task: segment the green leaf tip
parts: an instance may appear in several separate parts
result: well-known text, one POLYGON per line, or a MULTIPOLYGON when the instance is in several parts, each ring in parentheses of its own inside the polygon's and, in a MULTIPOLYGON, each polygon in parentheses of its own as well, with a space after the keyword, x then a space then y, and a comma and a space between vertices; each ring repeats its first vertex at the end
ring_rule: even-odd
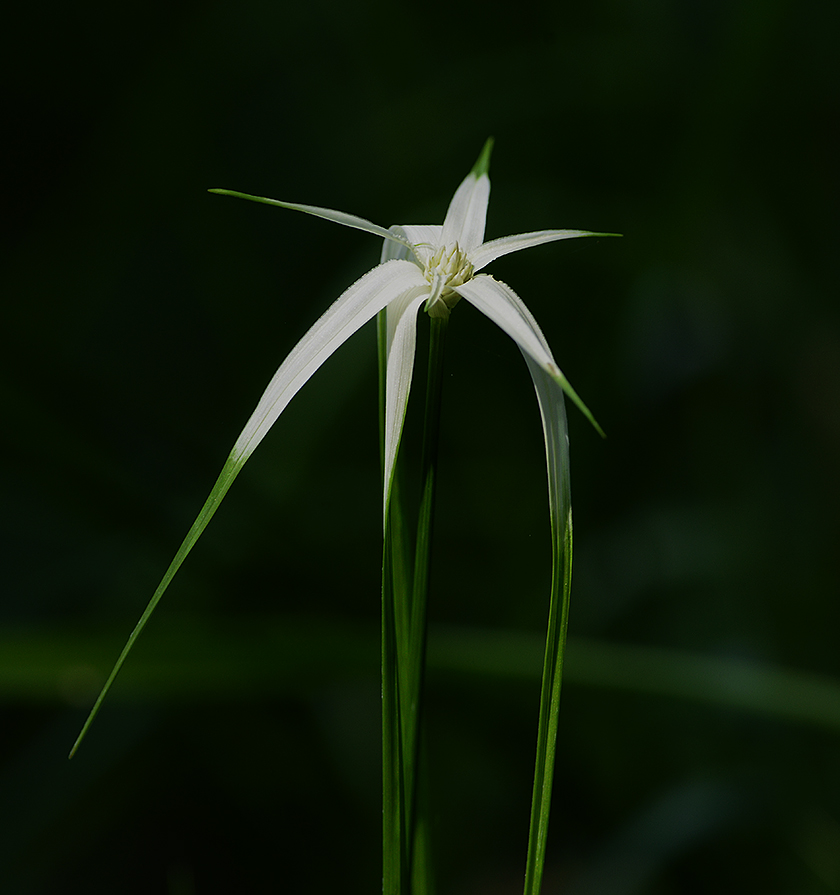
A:
POLYGON ((494 143, 494 137, 489 137, 485 143, 483 148, 477 160, 470 173, 477 178, 488 174, 490 159, 494 143))
POLYGON ((254 201, 262 201, 264 202, 269 201, 259 197, 255 197, 241 192, 217 188, 216 188, 206 190, 210 193, 222 195, 226 195, 253 200, 254 201))
POLYGON ((555 380, 561 387, 566 394, 578 408, 592 425, 602 438, 606 438, 606 434, 589 409, 563 374, 556 367, 552 375, 555 380))
POLYGON ((99 711, 104 700, 122 667, 135 642, 142 632, 176 573, 215 513, 231 485, 244 465, 247 457, 235 449, 229 456, 213 488, 149 602, 129 637, 99 694, 67 758, 72 759, 82 742, 99 711))
POLYGON ((262 197, 255 196, 237 191, 215 188, 206 190, 210 193, 229 196, 267 204, 282 205, 278 200, 274 200, 262 197))

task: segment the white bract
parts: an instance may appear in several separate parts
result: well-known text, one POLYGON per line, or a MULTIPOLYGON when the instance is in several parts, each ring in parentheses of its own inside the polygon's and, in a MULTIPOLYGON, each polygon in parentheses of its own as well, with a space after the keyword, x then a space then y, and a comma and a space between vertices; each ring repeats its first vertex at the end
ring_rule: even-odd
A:
POLYGON ((212 491, 132 633, 97 700, 74 747, 74 753, 132 647, 181 564, 202 533, 242 467, 290 401, 331 354, 377 313, 386 310, 387 351, 383 522, 387 521, 391 484, 412 378, 417 317, 422 305, 432 317, 447 317, 460 298, 466 300, 502 328, 521 348, 536 389, 544 429, 555 557, 565 556, 570 563, 571 529, 567 433, 563 394, 564 390, 597 428, 597 424, 558 368, 547 342, 529 310, 509 286, 480 271, 496 258, 523 249, 571 237, 606 235, 577 230, 547 230, 483 241, 490 186, 487 172, 492 142, 488 140, 477 162, 454 194, 442 225, 402 225, 386 229, 364 219, 335 210, 278 201, 225 190, 210 191, 297 210, 384 238, 381 263, 348 288, 299 341, 275 374, 235 444, 212 491))
POLYGON ((562 391, 566 392, 597 428, 595 421, 562 374, 541 331, 528 309, 508 285, 480 271, 498 257, 527 248, 572 237, 607 235, 577 230, 545 230, 483 241, 490 186, 487 172, 492 144, 489 140, 473 169, 455 192, 442 225, 403 225, 384 228, 356 216, 329 209, 262 198, 225 190, 211 191, 301 211, 385 238, 380 264, 347 289, 303 337, 276 372, 235 445, 228 461, 238 471, 300 388, 324 362, 348 338, 384 308, 387 314, 387 351, 384 512, 387 516, 388 498, 412 378, 417 316, 422 305, 431 317, 446 317, 462 297, 502 328, 521 348, 534 380, 544 424, 549 461, 566 455, 567 446, 548 442, 566 438, 562 391))

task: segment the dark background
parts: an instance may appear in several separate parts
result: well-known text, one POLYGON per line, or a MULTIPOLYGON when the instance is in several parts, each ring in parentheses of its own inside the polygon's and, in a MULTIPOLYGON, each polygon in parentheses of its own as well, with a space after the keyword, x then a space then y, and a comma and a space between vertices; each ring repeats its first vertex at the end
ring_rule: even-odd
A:
MULTIPOLYGON (((560 364, 609 435, 603 442, 575 409, 570 411, 576 544, 575 587, 545 894, 840 893, 840 683, 838 676, 840 317, 838 310, 838 5, 787 0, 630 0, 584 4, 245 3, 20 4, 4 13, 3 98, 2 473, 0 647, 0 885, 4 895, 379 892, 378 634, 380 535, 374 332, 369 326, 331 359, 293 403, 245 469, 153 619, 76 759, 65 758, 95 693, 194 516, 272 372, 317 315, 379 257, 377 239, 301 215, 207 194, 215 186, 347 210, 381 223, 438 221, 488 135, 495 135, 488 237, 553 226, 618 231, 625 237, 554 244, 497 261, 491 272, 516 288, 542 325, 560 364)), ((511 341, 462 302, 451 321, 432 611, 429 727, 440 895, 507 895, 521 890, 550 561, 542 438, 526 367, 511 341)))

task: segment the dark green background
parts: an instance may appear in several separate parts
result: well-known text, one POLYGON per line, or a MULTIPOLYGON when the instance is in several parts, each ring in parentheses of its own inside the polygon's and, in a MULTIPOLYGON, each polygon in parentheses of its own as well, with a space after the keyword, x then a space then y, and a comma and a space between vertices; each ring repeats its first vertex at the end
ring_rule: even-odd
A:
MULTIPOLYGON (((316 316, 379 257, 377 239, 299 215, 207 194, 222 187, 347 210, 381 223, 438 221, 488 135, 495 135, 488 237, 550 226, 620 231, 625 238, 556 243, 496 262, 491 272, 516 288, 542 325, 560 364, 609 435, 603 442, 576 411, 570 411, 576 531, 575 593, 545 894, 840 893, 840 691, 838 661, 840 354, 838 299, 838 5, 787 0, 649 0, 543 4, 245 3, 20 5, 4 14, 2 343, 0 371, 3 429, 0 636, 0 884, 4 895, 379 892, 378 600, 380 535, 374 332, 368 326, 319 371, 258 450, 164 601, 77 758, 65 760, 97 686, 130 631, 274 369, 316 316)), ((440 895, 507 895, 521 890, 538 694, 539 633, 545 621, 550 560, 542 446, 535 399, 518 350, 465 303, 452 316, 432 606, 430 729, 440 895)))

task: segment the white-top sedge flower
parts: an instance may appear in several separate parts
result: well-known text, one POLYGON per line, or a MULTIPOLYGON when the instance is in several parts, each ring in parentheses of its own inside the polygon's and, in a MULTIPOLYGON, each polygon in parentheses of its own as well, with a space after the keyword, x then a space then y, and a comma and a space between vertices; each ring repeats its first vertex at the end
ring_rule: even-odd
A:
POLYGON ((181 564, 209 522, 236 476, 288 404, 314 373, 353 334, 382 310, 387 309, 387 358, 383 521, 387 518, 390 489, 411 383, 415 351, 416 320, 422 305, 432 317, 447 316, 460 299, 466 300, 502 328, 521 348, 536 389, 545 435, 552 523, 556 535, 569 530, 568 443, 563 395, 564 390, 600 432, 600 428, 561 372, 543 334, 529 310, 509 286, 480 271, 497 258, 527 248, 574 237, 612 235, 578 230, 546 230, 510 236, 483 242, 490 187, 488 170, 492 139, 486 143, 476 163, 453 196, 442 225, 401 225, 386 229, 357 216, 330 209, 263 198, 226 190, 210 191, 300 211, 384 238, 381 263, 348 288, 304 335, 277 370, 235 444, 212 491, 128 641, 94 707, 73 751, 77 747, 132 646, 181 564))
POLYGON ((561 401, 564 390, 600 432, 598 425, 561 372, 540 329, 527 307, 508 285, 480 271, 500 256, 550 242, 574 237, 612 235, 578 230, 547 230, 510 236, 483 242, 490 187, 487 171, 493 140, 488 140, 475 166, 452 197, 443 225, 401 225, 386 229, 364 219, 335 210, 268 199, 226 190, 210 191, 300 211, 385 238, 380 264, 347 289, 309 330, 278 369, 236 443, 228 461, 239 470, 297 392, 329 356, 358 329, 382 310, 387 308, 387 362, 385 432, 385 512, 408 398, 414 365, 416 322, 421 305, 433 317, 447 316, 462 297, 502 328, 521 348, 534 380, 544 421, 551 404, 561 401))

